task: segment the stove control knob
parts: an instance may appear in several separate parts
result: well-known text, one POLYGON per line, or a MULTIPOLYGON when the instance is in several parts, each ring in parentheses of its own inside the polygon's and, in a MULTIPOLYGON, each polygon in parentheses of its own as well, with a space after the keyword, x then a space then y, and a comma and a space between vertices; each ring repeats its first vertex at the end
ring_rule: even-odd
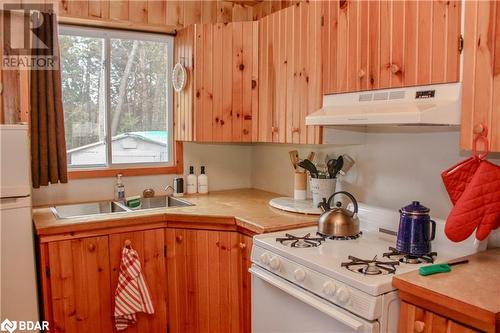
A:
POLYGON ((265 265, 269 264, 269 254, 267 253, 262 253, 260 256, 260 261, 265 265))
POLYGON ((278 270, 280 267, 280 259, 276 257, 274 257, 270 259, 269 264, 272 270, 278 270))
POLYGON ((295 280, 299 282, 303 282, 305 279, 306 275, 306 271, 301 268, 299 268, 294 271, 294 276, 295 280))
POLYGON ((340 287, 337 292, 337 296, 340 302, 343 303, 347 303, 350 297, 350 293, 349 289, 348 289, 344 287, 340 287))
POLYGON ((336 287, 334 282, 332 281, 328 281, 323 284, 323 288, 322 290, 324 294, 330 297, 332 297, 335 295, 335 291, 336 287))

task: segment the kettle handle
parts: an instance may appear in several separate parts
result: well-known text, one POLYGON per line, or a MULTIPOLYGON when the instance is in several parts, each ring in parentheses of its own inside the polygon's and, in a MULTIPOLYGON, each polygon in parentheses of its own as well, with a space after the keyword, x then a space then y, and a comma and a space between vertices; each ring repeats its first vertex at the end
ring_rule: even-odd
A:
POLYGON ((429 241, 433 241, 435 239, 436 227, 436 222, 432 220, 430 220, 431 226, 431 234, 430 239, 427 240, 429 241))
POLYGON ((328 206, 331 207, 331 202, 334 197, 338 194, 342 194, 346 195, 350 199, 354 206, 354 208, 353 215, 358 213, 358 204, 356 200, 353 195, 345 191, 341 191, 333 193, 328 200, 328 206))

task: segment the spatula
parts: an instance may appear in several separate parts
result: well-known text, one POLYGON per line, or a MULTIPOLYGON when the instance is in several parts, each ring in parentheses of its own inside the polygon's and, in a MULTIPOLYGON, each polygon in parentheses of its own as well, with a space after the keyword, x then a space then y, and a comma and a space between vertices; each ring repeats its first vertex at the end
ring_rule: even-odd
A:
POLYGON ((451 271, 451 266, 468 263, 470 261, 468 260, 461 260, 463 261, 459 261, 451 263, 436 264, 425 266, 419 268, 419 274, 423 276, 426 276, 434 274, 443 273, 447 273, 451 271))

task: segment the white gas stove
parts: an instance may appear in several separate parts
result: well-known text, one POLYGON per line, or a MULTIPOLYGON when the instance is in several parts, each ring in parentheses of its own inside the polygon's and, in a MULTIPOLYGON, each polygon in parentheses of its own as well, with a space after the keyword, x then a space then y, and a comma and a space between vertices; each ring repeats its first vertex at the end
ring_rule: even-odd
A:
POLYGON ((432 254, 419 258, 408 258, 396 253, 390 248, 396 245, 396 234, 400 215, 396 212, 364 205, 360 205, 359 214, 361 233, 348 239, 326 239, 316 235, 316 227, 312 227, 259 235, 254 238, 252 253, 253 311, 253 332, 397 332, 397 327, 399 312, 399 301, 397 291, 392 286, 392 276, 411 271, 423 265, 433 262, 444 262, 479 251, 486 245, 477 243, 473 238, 458 244, 449 242, 444 235, 444 221, 436 220, 436 238, 432 245, 432 254))

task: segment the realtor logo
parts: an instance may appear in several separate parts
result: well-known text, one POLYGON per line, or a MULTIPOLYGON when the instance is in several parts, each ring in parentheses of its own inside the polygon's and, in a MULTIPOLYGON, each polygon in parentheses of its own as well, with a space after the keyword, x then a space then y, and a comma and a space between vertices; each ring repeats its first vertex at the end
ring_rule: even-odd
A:
POLYGON ((15 321, 10 321, 9 319, 5 319, 0 325, 0 330, 3 331, 7 331, 11 333, 13 333, 17 328, 17 322, 15 321))
POLYGON ((7 332, 12 333, 16 331, 24 331, 28 332, 37 331, 49 331, 49 325, 48 321, 12 321, 6 318, 0 325, 0 332, 7 332))
POLYGON ((31 3, 4 3, 0 8, 0 14, 3 22, 2 26, 3 42, 2 46, 5 51, 2 61, 3 69, 53 69, 55 65, 53 31, 51 27, 51 21, 54 17, 53 12, 53 6, 49 4, 31 3))

